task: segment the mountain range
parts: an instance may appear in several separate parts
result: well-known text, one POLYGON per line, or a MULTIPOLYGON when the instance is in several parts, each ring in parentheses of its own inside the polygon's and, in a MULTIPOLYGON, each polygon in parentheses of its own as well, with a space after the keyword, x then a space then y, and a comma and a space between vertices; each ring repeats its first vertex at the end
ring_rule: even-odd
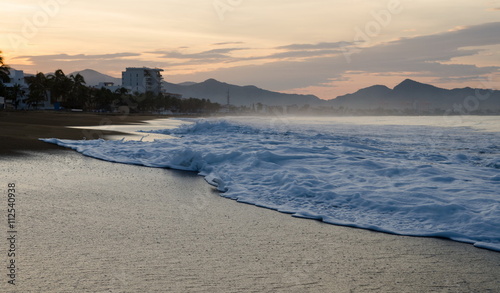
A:
POLYGON ((500 110, 500 91, 496 90, 475 89, 470 87, 454 89, 445 89, 422 83, 410 79, 406 79, 395 87, 391 89, 383 85, 377 85, 361 89, 354 93, 340 96, 328 102, 333 106, 354 109, 397 109, 401 110, 405 109, 418 110, 446 110, 450 109, 456 112, 472 112, 476 110, 500 110))
MULTIPOLYGON (((470 88, 446 89, 408 79, 391 89, 383 85, 376 85, 361 89, 354 93, 343 95, 331 100, 323 100, 313 95, 289 94, 265 90, 252 85, 244 86, 234 85, 211 79, 199 83, 193 82, 186 82, 178 84, 163 81, 163 87, 168 93, 181 94, 185 99, 190 97, 210 100, 222 104, 226 104, 228 94, 232 105, 240 106, 244 105, 249 106, 260 103, 270 106, 305 105, 362 110, 375 109, 389 109, 402 110, 406 109, 417 110, 441 110, 454 109, 459 112, 471 112, 477 110, 500 110, 500 91, 470 88)), ((101 82, 114 82, 116 86, 121 84, 121 79, 109 76, 90 69, 70 73, 72 74, 80 73, 85 79, 88 86, 96 86, 101 82)))
POLYGON ((116 78, 99 72, 91 69, 84 69, 86 70, 72 72, 68 75, 74 75, 79 74, 83 76, 87 86, 98 86, 99 83, 104 82, 112 82, 116 85, 121 85, 122 81, 121 78, 116 78))
POLYGON ((230 104, 238 106, 244 105, 249 106, 253 104, 261 103, 269 106, 288 105, 296 104, 301 105, 307 104, 314 105, 325 102, 314 95, 309 95, 289 94, 265 90, 252 85, 246 86, 241 86, 233 85, 212 79, 199 83, 191 83, 175 84, 164 81, 163 86, 167 92, 181 94, 186 98, 190 97, 210 99, 212 102, 216 102, 222 104, 226 104, 228 94, 230 98, 230 104))
MULTIPOLYGON (((192 82, 185 82, 177 84, 164 81, 162 85, 167 92, 175 94, 180 94, 185 98, 194 97, 192 98, 207 99, 222 104, 226 104, 228 93, 230 97, 230 103, 236 106, 249 105, 260 103, 270 106, 285 105, 290 105, 294 104, 301 105, 307 104, 314 105, 322 103, 324 101, 313 95, 288 94, 266 90, 253 86, 239 86, 217 81, 213 78, 200 83, 192 82)), ((101 82, 112 82, 116 85, 121 85, 121 79, 106 75, 91 69, 86 69, 81 71, 77 71, 69 73, 74 75, 79 74, 83 76, 88 86, 96 86, 101 82)))

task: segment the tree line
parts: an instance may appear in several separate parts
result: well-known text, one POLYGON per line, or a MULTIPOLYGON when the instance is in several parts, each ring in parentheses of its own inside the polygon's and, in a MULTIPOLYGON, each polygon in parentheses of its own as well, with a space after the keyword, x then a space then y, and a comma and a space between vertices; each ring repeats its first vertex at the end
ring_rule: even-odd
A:
POLYGON ((221 105, 217 103, 212 103, 209 99, 183 98, 163 93, 155 94, 151 92, 141 93, 131 93, 125 88, 120 88, 115 91, 105 88, 95 88, 87 86, 84 77, 79 74, 67 76, 60 68, 52 74, 45 74, 41 72, 25 78, 28 88, 27 93, 19 84, 8 88, 4 85, 10 81, 9 74, 10 67, 4 63, 0 52, 0 94, 11 101, 16 109, 21 100, 31 108, 36 109, 40 103, 50 100, 51 104, 59 104, 61 108, 72 109, 80 109, 88 111, 95 111, 110 112, 126 105, 131 112, 139 112, 170 111, 176 113, 213 113, 220 110, 221 105))
POLYGON ((9 73, 10 67, 4 63, 3 56, 1 55, 2 51, 0 51, 0 96, 6 96, 7 94, 7 89, 4 84, 10 81, 9 73))

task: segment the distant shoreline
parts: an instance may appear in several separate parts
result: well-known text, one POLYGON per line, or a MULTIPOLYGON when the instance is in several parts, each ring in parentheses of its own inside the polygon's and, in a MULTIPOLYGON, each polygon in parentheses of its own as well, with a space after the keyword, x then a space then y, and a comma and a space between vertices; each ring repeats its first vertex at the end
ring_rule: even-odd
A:
MULTIPOLYGON (((19 230, 23 250, 19 249, 20 271, 16 292, 270 292, 429 292, 443 289, 455 292, 493 292, 498 286, 498 266, 500 254, 461 243, 434 238, 399 236, 331 225, 292 217, 288 215, 221 197, 200 177, 186 172, 113 163, 85 157, 72 151, 36 152, 31 156, 8 158, 3 165, 9 168, 2 183, 15 182, 20 199, 19 230)), ((8 292, 12 287, 5 281, 0 284, 0 292, 8 292)))
MULTIPOLYGON (((0 137, 2 144, 0 144, 0 156, 11 155, 21 155, 23 151, 40 151, 54 149, 64 150, 64 148, 43 142, 38 140, 40 138, 50 138, 54 137, 64 139, 85 139, 85 132, 81 129, 72 129, 65 126, 76 126, 117 125, 141 123, 147 120, 151 120, 161 118, 168 118, 168 116, 127 114, 129 115, 109 114, 61 112, 47 111, 0 111, 0 127, 2 130, 0 137)), ((101 131, 102 138, 108 135, 118 134, 118 132, 110 131, 101 131)))
MULTIPOLYGON (((3 143, 0 146, 0 156, 11 155, 20 155, 24 151, 28 151, 56 149, 64 150, 65 148, 39 141, 38 138, 48 138, 71 139, 77 140, 84 139, 106 138, 107 135, 124 134, 119 132, 106 130, 100 132, 100 136, 91 138, 85 136, 85 132, 80 129, 73 129, 65 126, 79 126, 120 125, 143 123, 148 120, 171 118, 192 118, 205 117, 201 115, 188 114, 182 115, 163 115, 143 113, 122 114, 104 113, 74 112, 38 111, 34 110, 32 111, 0 111, 0 126, 2 130, 0 134, 0 139, 3 143)), ((241 116, 255 116, 304 117, 311 116, 306 114, 299 115, 275 113, 264 114, 248 113, 220 113, 208 117, 241 116)), ((446 117, 446 115, 367 115, 340 114, 342 115, 313 115, 323 117, 382 117, 395 116, 399 117, 424 116, 441 116, 446 117)), ((466 115, 452 114, 451 116, 498 116, 497 114, 483 115, 478 115, 470 114, 466 115)))

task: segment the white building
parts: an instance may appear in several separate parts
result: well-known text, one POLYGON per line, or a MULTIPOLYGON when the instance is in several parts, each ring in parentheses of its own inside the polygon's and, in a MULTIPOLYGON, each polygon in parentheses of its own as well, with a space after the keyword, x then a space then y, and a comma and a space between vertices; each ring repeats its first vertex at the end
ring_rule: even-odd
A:
POLYGON ((160 72, 164 70, 155 68, 155 69, 143 67, 141 68, 135 68, 131 67, 126 69, 126 71, 122 72, 122 86, 128 89, 133 93, 137 92, 140 93, 153 92, 151 93, 157 94, 161 93, 162 89, 162 76, 160 72))
POLYGON ((50 91, 47 91, 47 97, 44 101, 39 101, 36 105, 28 103, 27 101, 30 92, 28 83, 26 81, 26 76, 22 70, 16 70, 11 68, 9 71, 9 76, 10 80, 8 83, 4 83, 5 87, 9 90, 14 90, 14 87, 19 86, 20 92, 17 93, 18 95, 15 101, 11 99, 5 99, 5 107, 12 109, 16 108, 17 110, 24 109, 34 109, 32 108, 41 109, 59 109, 59 103, 52 104, 51 102, 50 91))
MULTIPOLYGON (((13 90, 15 86, 19 86, 19 92, 17 92, 18 95, 15 100, 4 98, 4 107, 14 109, 14 108, 21 109, 28 109, 29 105, 25 102, 28 97, 29 91, 29 87, 25 79, 25 73, 21 70, 9 69, 9 82, 3 84, 9 90, 13 90)), ((53 107, 50 103, 49 98, 48 100, 39 102, 36 108, 41 109, 50 109, 53 107)))
POLYGON ((25 81, 25 76, 23 71, 21 70, 9 69, 9 76, 10 80, 8 83, 4 83, 5 86, 8 87, 14 87, 15 85, 19 85, 24 88, 27 88, 28 86, 26 82, 25 81))

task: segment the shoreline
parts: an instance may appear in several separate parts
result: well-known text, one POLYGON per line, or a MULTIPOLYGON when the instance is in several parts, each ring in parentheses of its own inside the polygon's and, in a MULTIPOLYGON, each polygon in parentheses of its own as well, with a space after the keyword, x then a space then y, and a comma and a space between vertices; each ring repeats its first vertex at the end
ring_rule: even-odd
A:
POLYGON ((76 139, 74 140, 105 138, 106 136, 116 134, 127 135, 119 132, 106 130, 92 131, 82 129, 70 128, 68 126, 124 125, 131 124, 140 124, 147 120, 151 120, 159 118, 168 118, 168 116, 152 115, 137 115, 133 114, 125 115, 113 115, 88 113, 54 112, 32 111, 18 111, 14 112, 6 111, 0 111, 0 128, 3 130, 0 134, 0 140, 4 142, 0 146, 0 157, 7 156, 16 156, 23 155, 23 151, 40 151, 54 149, 66 149, 61 147, 43 142, 38 140, 40 138, 46 138, 55 137, 63 139, 76 139))
MULTIPOLYGON (((347 223, 340 221, 325 219, 321 216, 304 214, 306 215, 297 214, 291 211, 285 211, 284 214, 292 214, 293 217, 317 220, 327 224, 341 226, 364 229, 372 231, 385 233, 393 235, 424 237, 430 237, 443 239, 447 239, 471 245, 478 248, 485 249, 497 252, 500 252, 499 248, 494 246, 494 242, 491 244, 487 242, 483 242, 476 240, 481 238, 467 238, 464 236, 460 238, 454 235, 448 236, 439 236, 442 235, 446 235, 446 233, 429 233, 431 232, 421 233, 412 231, 408 232, 379 228, 380 226, 375 227, 368 225, 359 225, 356 223, 347 223)), ((266 208, 275 211, 279 211, 271 205, 263 205, 256 202, 248 201, 240 201, 248 204, 266 208)), ((145 163, 141 160, 137 161, 132 160, 128 163, 149 166, 156 166, 158 165, 145 163)), ((101 156, 101 159, 116 162, 121 160, 109 159, 103 159, 101 156)), ((69 146, 72 148, 76 148, 76 146, 69 146)), ((94 155, 94 157, 99 157, 99 155, 94 155)), ((177 167, 181 170, 186 170, 181 168, 177 167)), ((175 169, 176 165, 171 168, 175 169)), ((59 142, 56 143, 61 144, 65 144, 59 142)), ((75 144, 80 148, 79 144, 75 144)), ((226 197, 222 193, 221 196, 226 197)), ((468 234, 472 236, 476 234, 468 234)), ((164 125, 163 123, 158 125, 164 125)), ((118 147, 122 149, 122 146, 118 147)))
MULTIPOLYGON (((309 221, 221 197, 216 190, 194 173, 107 162, 60 150, 48 150, 41 152, 31 152, 29 156, 11 157, 0 165, 1 183, 16 182, 18 202, 19 261, 18 292, 320 292, 427 292, 448 290, 454 292, 494 292, 500 285, 498 277, 500 254, 453 241, 435 238, 400 236, 309 221)), ((0 290, 9 290, 7 282, 2 282, 0 290)), ((0 243, 0 247, 7 247, 6 236, 0 243)))
MULTIPOLYGON (((190 172, 107 162, 84 156, 67 148, 48 148, 38 150, 24 149, 21 156, 0 156, 0 184, 16 183, 19 214, 19 268, 17 292, 166 292, 429 292, 436 291, 469 292, 493 292, 500 287, 499 273, 500 253, 445 239, 426 237, 402 236, 302 219, 250 204, 245 204, 223 197, 199 175, 190 172)), ((10 290, 3 274, 1 291, 10 290)), ((7 237, 0 241, 1 247, 8 247, 7 237)), ((82 129, 76 129, 77 133, 62 133, 69 135, 82 135, 82 129)), ((64 126, 52 125, 56 134, 64 126)), ((139 123, 142 118, 136 117, 128 123, 139 123)))

